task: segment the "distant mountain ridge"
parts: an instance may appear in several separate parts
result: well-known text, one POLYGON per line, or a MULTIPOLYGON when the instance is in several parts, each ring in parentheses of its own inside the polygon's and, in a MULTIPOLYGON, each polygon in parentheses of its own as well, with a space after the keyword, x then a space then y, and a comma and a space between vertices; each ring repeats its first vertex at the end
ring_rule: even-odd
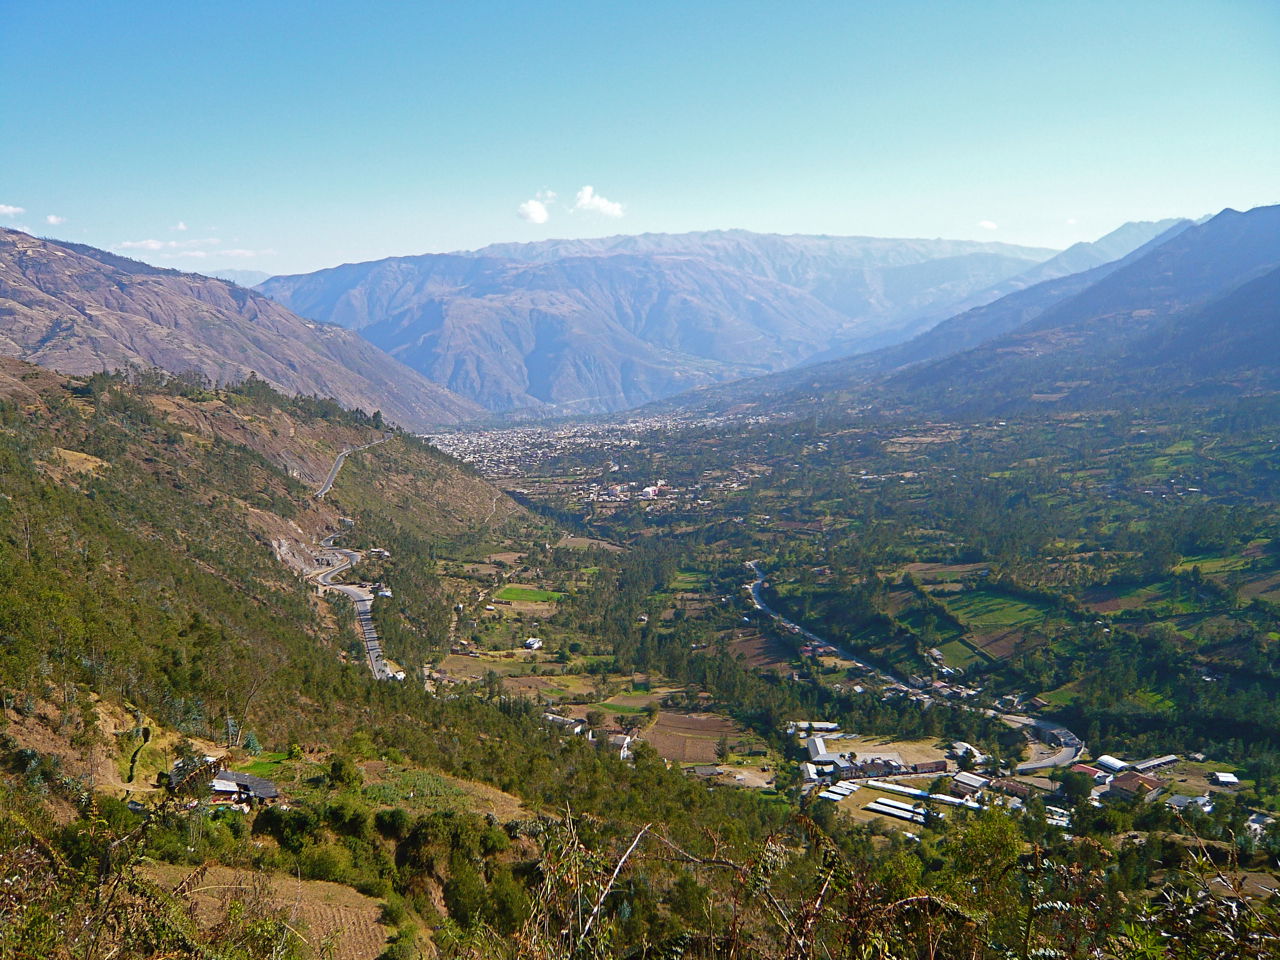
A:
POLYGON ((1061 407, 1138 403, 1184 395, 1225 396, 1280 388, 1280 205, 1239 212, 1230 209, 1197 224, 1182 220, 1120 260, 1061 278, 1047 280, 950 319, 909 342, 890 349, 703 391, 670 402, 667 406, 705 411, 764 408, 798 411, 837 401, 886 410, 904 408, 916 416, 988 415, 1061 407))
POLYGON ((208 271, 206 275, 219 279, 227 280, 243 287, 250 288, 255 286, 270 278, 271 274, 261 270, 238 269, 217 269, 208 271))
POLYGON ((392 258, 268 280, 257 288, 301 315, 351 328, 437 382, 493 410, 544 413, 593 413, 617 411, 698 386, 791 367, 834 348, 850 352, 886 339, 902 338, 895 331, 915 316, 969 296, 1041 262, 1054 251, 969 241, 783 236, 725 231, 499 245, 468 253, 392 258))
POLYGON ((18 231, 0 229, 0 352, 66 373, 82 374, 137 365, 179 373, 196 370, 215 381, 239 380, 252 372, 286 393, 329 396, 350 407, 382 411, 388 419, 413 429, 456 422, 482 413, 479 408, 389 358, 370 343, 340 327, 303 320, 266 297, 220 280, 158 268, 80 244, 38 239, 18 231))

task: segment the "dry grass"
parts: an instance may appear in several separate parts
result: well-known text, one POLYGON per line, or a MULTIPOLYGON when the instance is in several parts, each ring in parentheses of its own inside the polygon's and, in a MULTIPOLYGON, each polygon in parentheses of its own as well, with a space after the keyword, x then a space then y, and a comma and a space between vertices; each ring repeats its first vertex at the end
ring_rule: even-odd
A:
POLYGON ((940 748, 934 739, 900 740, 883 737, 848 737, 835 740, 827 740, 828 748, 842 752, 851 751, 860 756, 898 754, 904 764, 922 763, 946 759, 945 749, 940 748))
MULTIPOLYGON (((380 923, 381 909, 378 902, 342 885, 323 881, 308 881, 270 874, 267 879, 271 904, 295 919, 289 922, 304 935, 317 956, 325 955, 320 947, 334 937, 331 956, 336 960, 374 960, 385 948, 390 929, 380 923)), ((251 896, 253 882, 259 875, 226 867, 210 867, 191 894, 198 922, 209 922, 217 913, 223 899, 229 895, 251 896)), ((150 864, 145 869, 151 879, 170 890, 192 874, 192 868, 174 865, 150 864)))

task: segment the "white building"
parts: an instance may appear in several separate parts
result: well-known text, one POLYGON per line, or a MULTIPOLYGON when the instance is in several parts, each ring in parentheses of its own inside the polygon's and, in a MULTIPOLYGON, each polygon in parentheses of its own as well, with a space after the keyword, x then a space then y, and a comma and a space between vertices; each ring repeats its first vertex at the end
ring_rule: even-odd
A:
POLYGON ((1096 759, 1095 765, 1113 773, 1118 773, 1129 768, 1129 763, 1110 755, 1102 755, 1096 759))

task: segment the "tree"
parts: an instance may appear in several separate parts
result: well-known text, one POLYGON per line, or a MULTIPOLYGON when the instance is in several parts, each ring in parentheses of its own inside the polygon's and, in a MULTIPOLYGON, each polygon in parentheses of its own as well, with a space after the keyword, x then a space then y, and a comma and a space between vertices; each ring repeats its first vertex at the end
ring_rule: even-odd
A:
POLYGON ((1073 806, 1080 804, 1090 797, 1094 784, 1093 779, 1086 773, 1068 770, 1061 775, 1061 785, 1062 793, 1073 806))
POLYGON ((333 758, 330 765, 329 776, 331 783, 338 787, 349 786, 359 787, 363 782, 363 775, 358 766, 350 759, 346 757, 341 756, 333 758))
POLYGON ((717 759, 722 763, 727 761, 731 755, 729 743, 727 735, 722 735, 716 743, 715 754, 717 759))

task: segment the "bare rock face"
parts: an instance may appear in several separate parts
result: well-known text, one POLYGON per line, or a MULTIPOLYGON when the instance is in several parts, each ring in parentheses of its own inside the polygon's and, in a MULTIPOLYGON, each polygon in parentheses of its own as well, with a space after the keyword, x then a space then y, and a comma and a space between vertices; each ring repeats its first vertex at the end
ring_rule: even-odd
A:
POLYGON ((389 420, 414 429, 453 423, 480 413, 479 408, 397 362, 364 339, 340 327, 304 320, 266 297, 224 281, 157 268, 86 246, 38 239, 17 231, 0 230, 0 352, 66 373, 79 374, 136 366, 155 367, 174 373, 196 371, 216 382, 234 382, 254 373, 285 393, 331 397, 348 407, 381 411, 389 420))

